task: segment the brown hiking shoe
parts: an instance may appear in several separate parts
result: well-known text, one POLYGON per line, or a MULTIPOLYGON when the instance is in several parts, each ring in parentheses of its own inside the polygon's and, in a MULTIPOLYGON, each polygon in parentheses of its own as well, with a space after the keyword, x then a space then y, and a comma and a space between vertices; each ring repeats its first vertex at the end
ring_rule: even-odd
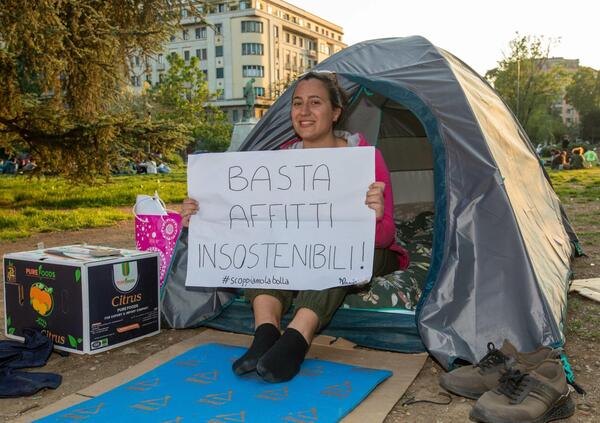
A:
POLYGON ((450 392, 467 398, 476 399, 488 391, 498 386, 502 372, 512 367, 524 372, 536 366, 545 359, 558 357, 559 351, 546 347, 542 347, 532 352, 526 353, 521 353, 506 339, 501 348, 497 350, 493 343, 488 343, 488 353, 477 363, 471 366, 460 367, 448 373, 441 375, 439 382, 442 387, 450 392))
POLYGON ((574 413, 575 406, 569 395, 570 391, 561 361, 548 358, 527 374, 515 369, 511 369, 504 373, 499 386, 481 396, 470 413, 470 418, 475 421, 489 423, 517 422, 522 423, 543 423, 569 417, 574 413))

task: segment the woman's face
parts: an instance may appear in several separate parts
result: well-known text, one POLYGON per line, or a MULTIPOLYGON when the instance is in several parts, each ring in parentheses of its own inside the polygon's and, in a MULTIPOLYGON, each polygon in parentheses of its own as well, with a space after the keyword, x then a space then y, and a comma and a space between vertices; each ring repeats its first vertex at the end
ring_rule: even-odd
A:
POLYGON ((324 84, 320 81, 316 79, 310 79, 299 82, 295 90, 292 102, 291 114, 293 126, 298 136, 305 141, 312 142, 321 140, 332 132, 334 123, 338 118, 341 112, 340 108, 334 108, 330 100, 328 92, 324 84))

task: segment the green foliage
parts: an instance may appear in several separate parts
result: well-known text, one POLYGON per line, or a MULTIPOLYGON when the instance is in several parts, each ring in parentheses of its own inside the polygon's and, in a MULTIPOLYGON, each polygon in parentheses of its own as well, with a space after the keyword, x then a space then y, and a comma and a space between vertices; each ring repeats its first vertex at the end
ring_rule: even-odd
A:
POLYGON ((513 111, 531 139, 535 141, 543 141, 555 139, 555 134, 565 131, 557 114, 551 106, 561 99, 564 90, 569 81, 569 77, 561 66, 549 67, 548 62, 549 54, 553 41, 546 42, 543 37, 523 36, 517 34, 516 38, 510 41, 510 54, 498 63, 498 67, 486 73, 486 77, 513 111))
POLYGON ((44 171, 59 173, 78 180, 89 180, 110 175, 110 164, 141 151, 166 154, 181 149, 190 139, 186 125, 166 120, 153 120, 123 100, 127 95, 126 85, 129 78, 129 58, 135 54, 144 60, 160 51, 164 42, 179 26, 180 9, 185 6, 196 16, 190 1, 152 0, 123 2, 119 0, 4 0, 0 13, 0 147, 14 153, 24 149, 30 152, 44 171))
POLYGON ((596 110, 600 110, 600 72, 588 67, 580 67, 573 76, 571 82, 566 89, 566 101, 573 106, 578 112, 582 116, 596 110))
POLYGON ((580 134, 584 139, 589 140, 593 143, 600 140, 600 72, 588 67, 580 67, 573 76, 572 81, 566 88, 566 100, 570 104, 578 111, 581 121, 580 130, 580 134))
POLYGON ((190 138, 194 140, 193 150, 201 149, 211 151, 225 151, 229 145, 232 127, 227 121, 226 115, 218 108, 206 102, 216 99, 218 94, 210 94, 203 70, 199 66, 199 60, 193 56, 190 61, 186 62, 178 55, 174 53, 168 57, 169 69, 163 76, 161 81, 148 91, 148 115, 165 121, 176 122, 186 127, 190 138))
POLYGON ((600 142, 600 109, 595 109, 583 115, 581 122, 581 135, 584 139, 588 140, 592 143, 600 142))

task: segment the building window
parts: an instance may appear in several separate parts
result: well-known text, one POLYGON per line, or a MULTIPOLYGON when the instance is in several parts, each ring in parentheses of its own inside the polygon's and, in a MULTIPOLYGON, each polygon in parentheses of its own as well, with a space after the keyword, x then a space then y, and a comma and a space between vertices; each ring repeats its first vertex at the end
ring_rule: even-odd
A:
POLYGON ((224 13, 225 11, 225 4, 223 3, 221 3, 217 5, 217 12, 220 13, 224 13))
POLYGON ((158 63, 161 64, 162 64, 164 60, 163 55, 164 54, 159 54, 157 60, 158 63))
POLYGON ((189 31, 188 29, 184 29, 182 32, 182 36, 183 40, 189 40, 189 31))
POLYGON ((222 57, 223 55, 223 46, 215 46, 215 57, 222 57))
POLYGON ((131 77, 131 84, 135 87, 140 87, 141 85, 140 81, 140 77, 135 75, 131 77))
POLYGON ((189 50, 185 50, 184 53, 184 59, 186 62, 190 60, 190 52, 189 50))
POLYGON ((219 78, 224 78, 224 68, 216 68, 216 78, 221 79, 219 78))
POLYGON ((250 2, 248 1, 240 1, 239 6, 240 10, 244 10, 248 8, 250 8, 250 2))
POLYGON ((236 109, 235 108, 232 112, 232 121, 235 122, 233 123, 238 122, 239 118, 239 111, 236 109))
POLYGON ((214 26, 215 34, 219 34, 218 35, 222 34, 222 24, 215 24, 214 26))
POLYGON ((171 35, 170 38, 170 42, 174 42, 176 41, 176 37, 175 35, 171 35))
POLYGON ((262 87, 254 87, 255 95, 258 97, 264 97, 265 95, 265 89, 262 87))
POLYGON ((206 27, 199 27, 195 29, 195 38, 198 39, 206 39, 207 37, 207 32, 206 27))
POLYGON ((208 80, 208 70, 205 69, 203 70, 202 71, 204 75, 204 79, 207 80, 208 80))
POLYGON ((279 28, 276 26, 273 27, 274 37, 277 38, 279 37, 279 28))
POLYGON ((243 77, 264 77, 264 66, 260 65, 243 65, 243 77))
POLYGON ((290 43, 290 34, 288 33, 284 34, 286 35, 286 42, 289 43, 290 43))
POLYGON ((186 18, 184 17, 188 17, 188 10, 186 9, 182 9, 181 12, 181 17, 186 18))
POLYGON ((201 48, 203 49, 196 49, 196 57, 200 60, 207 60, 207 49, 205 48, 201 48))
POLYGON ((264 53, 264 47, 262 43, 242 43, 242 55, 263 55, 264 53))
POLYGON ((259 21, 242 21, 241 24, 241 32, 244 33, 263 33, 263 23, 259 21))
POLYGON ((301 36, 299 39, 299 47, 303 48, 303 43, 304 45, 303 39, 301 36))
POLYGON ((292 40, 293 45, 296 45, 297 41, 297 39, 296 35, 293 35, 292 39, 293 41, 292 40))

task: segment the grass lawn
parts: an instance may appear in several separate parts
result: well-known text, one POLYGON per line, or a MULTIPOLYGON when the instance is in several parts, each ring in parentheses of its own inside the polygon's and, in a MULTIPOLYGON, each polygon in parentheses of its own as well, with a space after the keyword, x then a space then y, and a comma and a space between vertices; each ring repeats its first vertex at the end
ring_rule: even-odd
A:
MULTIPOLYGON (((180 203, 186 195, 186 177, 185 168, 166 175, 149 175, 115 176, 108 182, 93 186, 79 185, 61 178, 53 177, 32 178, 24 176, 11 177, 7 176, 0 177, 0 240, 11 240, 29 236, 35 233, 60 231, 109 226, 119 221, 133 218, 130 209, 134 204, 137 194, 153 194, 155 190, 166 203, 180 203)), ((600 201, 600 166, 592 169, 561 171, 549 171, 555 189, 563 203, 578 203, 582 204, 600 201)), ((574 215, 574 223, 578 226, 589 224, 593 226, 599 218, 595 213, 574 215)), ((600 243, 600 234, 596 231, 578 233, 582 238, 595 243, 600 243)))
POLYGON ((35 233, 60 231, 109 226, 119 221, 133 218, 130 210, 134 205, 137 194, 153 194, 155 190, 166 203, 180 203, 187 194, 185 168, 166 175, 148 175, 114 176, 110 181, 91 186, 74 183, 58 177, 49 177, 31 178, 27 176, 0 176, 0 240, 11 240, 29 236, 35 233))

